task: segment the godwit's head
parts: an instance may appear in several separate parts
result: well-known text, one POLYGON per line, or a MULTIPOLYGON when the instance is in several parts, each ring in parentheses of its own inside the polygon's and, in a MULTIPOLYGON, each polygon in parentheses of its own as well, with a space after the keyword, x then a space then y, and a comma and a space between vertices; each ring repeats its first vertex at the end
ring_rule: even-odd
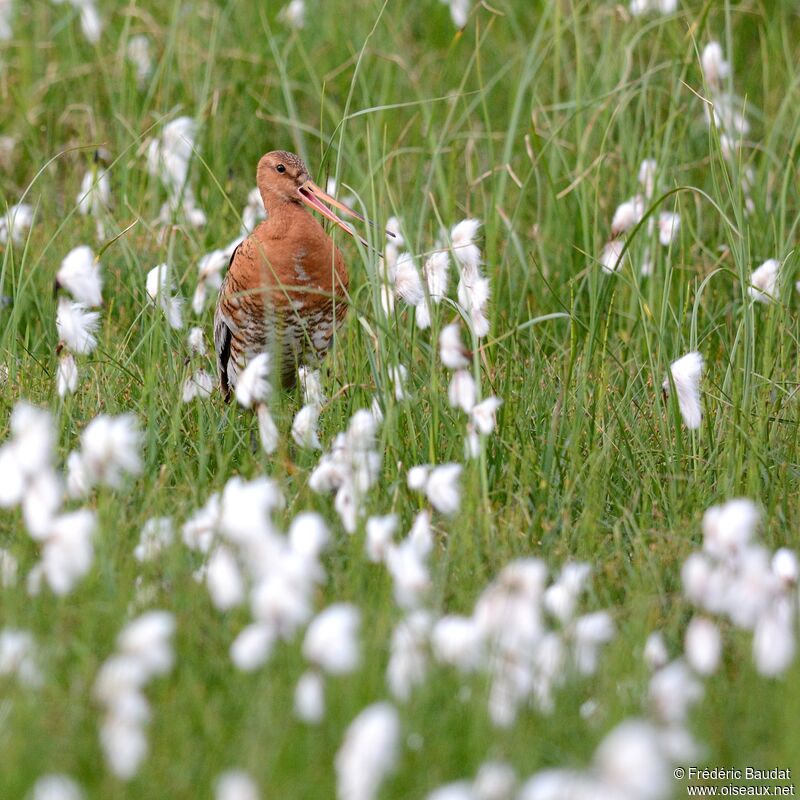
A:
POLYGON ((305 163, 297 155, 284 151, 271 151, 260 158, 257 171, 257 184, 268 214, 273 212, 278 206, 288 203, 302 203, 326 217, 351 235, 356 236, 354 229, 323 203, 328 204, 361 221, 367 222, 362 216, 341 203, 318 186, 311 180, 305 163))

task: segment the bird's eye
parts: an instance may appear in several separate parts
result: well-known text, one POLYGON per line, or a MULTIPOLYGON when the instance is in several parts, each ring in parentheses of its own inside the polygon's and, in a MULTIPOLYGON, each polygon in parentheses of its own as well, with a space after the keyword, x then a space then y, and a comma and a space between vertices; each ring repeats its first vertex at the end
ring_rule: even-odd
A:
POLYGON ((286 171, 286 167, 282 164, 277 164, 276 169, 279 173, 283 173, 286 171))

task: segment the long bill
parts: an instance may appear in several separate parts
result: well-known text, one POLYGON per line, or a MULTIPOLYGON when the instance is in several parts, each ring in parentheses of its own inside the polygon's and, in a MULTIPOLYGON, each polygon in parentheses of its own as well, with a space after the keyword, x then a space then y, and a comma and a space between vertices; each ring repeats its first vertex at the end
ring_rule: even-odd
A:
MULTIPOLYGON (((324 216, 352 236, 359 239, 365 246, 369 246, 367 242, 355 232, 353 228, 323 203, 328 204, 361 221, 374 226, 372 222, 366 219, 360 214, 331 196, 312 181, 308 179, 299 189, 300 197, 306 205, 324 216)), ((387 235, 395 236, 392 232, 387 231, 387 235)))

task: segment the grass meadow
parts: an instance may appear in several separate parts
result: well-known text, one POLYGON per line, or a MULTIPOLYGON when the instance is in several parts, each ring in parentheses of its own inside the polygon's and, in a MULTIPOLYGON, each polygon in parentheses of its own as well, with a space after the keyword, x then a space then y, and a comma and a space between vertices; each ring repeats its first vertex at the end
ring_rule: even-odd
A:
MULTIPOLYGON (((602 739, 625 719, 652 719, 645 641, 661 630, 671 660, 682 656, 687 625, 697 610, 683 592, 681 565, 702 546, 705 510, 736 497, 750 498, 761 511, 757 537, 769 551, 797 547, 800 530, 800 336, 798 295, 800 8, 788 0, 680 0, 675 12, 634 15, 627 4, 601 0, 498 0, 472 5, 462 30, 441 1, 308 0, 303 28, 292 25, 278 4, 236 0, 99 2, 102 33, 90 43, 72 4, 12 1, 11 36, 0 44, 0 135, 6 136, 0 176, 1 210, 23 201, 35 209, 30 231, 0 248, 0 361, 8 371, 0 387, 0 441, 8 440, 11 411, 22 398, 52 413, 59 470, 95 415, 133 413, 140 427, 142 468, 116 488, 97 486, 80 505, 97 513, 91 567, 68 593, 30 592, 26 577, 39 561, 42 543, 29 536, 19 508, 0 508, 0 543, 18 566, 0 589, 0 628, 31 632, 40 673, 36 686, 0 673, 0 798, 26 798, 43 774, 69 774, 90 798, 213 798, 219 774, 245 769, 267 798, 373 797, 337 789, 336 757, 350 722, 372 702, 391 702, 401 721, 394 766, 380 782, 375 798, 424 798, 442 784, 473 778, 486 760, 506 762, 523 782, 544 768, 590 769, 602 739), (449 372, 439 357, 439 331, 462 316, 453 287, 423 330, 400 299, 388 317, 382 310, 375 252, 336 232, 350 271, 350 312, 321 371, 320 441, 326 451, 354 413, 378 400, 385 416, 376 436, 382 463, 354 534, 345 533, 330 495, 308 487, 321 452, 299 447, 289 434, 302 392, 276 387, 269 402, 281 439, 271 456, 258 449, 254 414, 219 395, 181 402, 182 385, 189 375, 187 327, 202 326, 211 355, 191 359, 214 374, 211 300, 200 315, 190 309, 201 257, 236 237, 260 155, 275 148, 298 152, 322 187, 333 176, 343 197, 381 225, 395 215, 417 267, 460 219, 482 220, 478 241, 491 291, 488 335, 479 339, 460 323, 480 392, 503 400, 477 458, 464 459, 465 414, 448 403, 449 372), (392 697, 386 678, 393 629, 403 618, 388 569, 365 558, 365 519, 397 513, 399 542, 428 501, 406 485, 409 467, 462 462, 460 510, 450 516, 434 511, 426 608, 432 616, 470 614, 485 587, 515 558, 540 558, 555 577, 568 561, 592 566, 579 613, 608 610, 616 629, 591 676, 565 669, 549 710, 525 701, 510 726, 492 724, 487 671, 464 673, 429 656, 427 673, 405 701, 392 697), (248 604, 220 612, 194 575, 205 559, 181 541, 181 526, 234 476, 274 478, 286 499, 273 522, 283 532, 300 511, 318 511, 331 531, 312 607, 347 602, 360 609, 359 667, 325 679, 326 713, 318 724, 304 723, 293 713, 295 686, 305 669, 302 629, 257 669, 243 672, 231 663, 230 644, 252 619, 248 604), (92 688, 124 625, 150 608, 174 614, 174 666, 146 684, 148 755, 128 781, 109 771, 97 733, 103 713, 92 688), (84 243, 100 253, 103 293, 97 349, 79 359, 77 391, 58 396, 55 275, 68 251, 84 243), (206 225, 158 218, 168 190, 146 167, 148 141, 184 114, 198 124, 188 179, 206 225), (692 431, 683 422, 675 393, 661 391, 672 362, 692 350, 703 354, 702 422, 692 431), (621 236, 626 251, 615 272, 600 264, 617 206, 641 191, 638 173, 645 158, 658 164, 644 215, 621 236), (708 124, 714 97, 700 57, 710 41, 718 41, 731 68, 717 89, 747 121, 732 149, 723 123, 708 124), (184 305, 184 329, 175 330, 144 290, 147 272, 167 262, 184 305), (148 562, 133 557, 142 527, 152 517, 171 517, 176 538, 148 562), (81 215, 76 201, 86 172, 107 168, 111 199, 96 215, 81 215), (773 257, 781 262, 772 303, 756 302, 750 291, 752 270, 773 257), (140 81, 127 54, 132 36, 148 40, 153 70, 140 81), (678 213, 681 226, 665 247, 650 222, 666 211, 678 213), (396 398, 390 371, 398 363, 407 369, 406 397, 396 398)), ((710 613, 722 636, 722 657, 681 724, 698 746, 684 766, 800 768, 800 666, 793 660, 772 678, 755 668, 752 633, 710 613)), ((685 797, 686 781, 649 777, 643 760, 638 789, 561 797, 685 797)), ((359 227, 377 251, 385 247, 381 231, 359 227)))

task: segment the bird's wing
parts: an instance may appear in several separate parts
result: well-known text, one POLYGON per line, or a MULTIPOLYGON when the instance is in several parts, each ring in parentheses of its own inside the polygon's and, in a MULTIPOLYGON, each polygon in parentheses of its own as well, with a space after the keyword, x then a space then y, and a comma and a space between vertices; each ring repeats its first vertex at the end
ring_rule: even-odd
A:
MULTIPOLYGON (((222 300, 225 294, 227 275, 220 288, 214 319, 214 340, 218 371, 221 389, 226 400, 230 400, 230 384, 228 372, 228 365, 230 358, 232 330, 232 321, 224 311, 222 307, 222 300)), ((241 246, 241 242, 234 250, 229 261, 229 269, 241 246)))

